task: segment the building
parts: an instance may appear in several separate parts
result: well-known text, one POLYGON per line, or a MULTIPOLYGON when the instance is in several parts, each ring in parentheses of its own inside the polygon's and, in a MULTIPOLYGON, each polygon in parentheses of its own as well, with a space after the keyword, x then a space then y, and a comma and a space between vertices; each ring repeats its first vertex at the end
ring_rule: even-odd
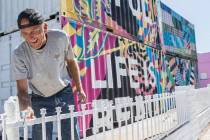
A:
POLYGON ((206 87, 209 83, 210 85, 210 67, 209 69, 210 63, 210 52, 206 53, 198 53, 198 64, 199 80, 199 87, 206 87))

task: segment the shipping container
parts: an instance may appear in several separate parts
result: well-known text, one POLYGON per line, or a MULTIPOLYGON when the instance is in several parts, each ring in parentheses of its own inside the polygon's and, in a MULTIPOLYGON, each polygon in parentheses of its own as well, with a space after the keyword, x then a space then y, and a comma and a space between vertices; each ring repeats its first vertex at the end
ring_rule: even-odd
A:
MULTIPOLYGON (((175 86, 192 85, 196 85, 196 59, 188 59, 192 57, 186 58, 175 54, 176 46, 173 46, 172 51, 165 51, 165 41, 161 42, 165 36, 162 36, 161 31, 165 31, 156 27, 153 32, 150 27, 157 24, 162 27, 164 23, 158 21, 158 18, 150 18, 149 22, 147 22, 149 13, 147 11, 148 5, 152 4, 152 0, 139 1, 131 0, 127 1, 109 0, 107 4, 102 0, 90 0, 85 3, 81 0, 65 0, 62 4, 61 20, 62 28, 69 34, 71 43, 81 71, 81 78, 83 87, 87 96, 88 103, 95 99, 108 99, 112 100, 118 97, 123 97, 128 96, 132 97, 140 95, 144 96, 156 94, 161 94, 165 92, 174 92, 175 86), (149 28, 141 28, 135 18, 142 15, 142 24, 147 24, 149 28), (132 6, 136 5, 134 9, 138 9, 138 2, 142 3, 143 8, 140 12, 132 13, 132 6), (98 3, 102 4, 98 6, 104 8, 97 8, 98 3), (120 10, 120 8, 126 9, 128 10, 120 10), (135 33, 138 30, 142 32, 135 33), (141 39, 137 38, 142 35, 141 39), (96 17, 98 13, 100 16, 96 17), (130 13, 127 11, 131 10, 130 13), (122 13, 126 11, 127 13, 122 13)), ((150 11, 156 11, 156 8, 161 8, 161 5, 156 5, 159 3, 154 3, 154 5, 149 7, 150 11)), ((91 117, 88 117, 86 127, 91 126, 91 117)), ((186 42, 183 46, 183 52, 187 51, 186 42)), ((162 12, 162 8, 158 10, 162 12)), ((191 47, 194 49, 195 45, 191 47)))
POLYGON ((61 9, 62 10, 61 14, 71 19, 82 22, 82 23, 91 25, 92 26, 106 31, 110 31, 117 35, 123 36, 132 40, 140 41, 152 47, 157 47, 158 41, 158 21, 157 4, 157 0, 86 0, 88 1, 80 0, 62 0, 62 4, 61 9))
MULTIPOLYGON (((180 40, 185 41, 181 49, 186 53, 188 49, 193 50, 189 57, 182 57, 182 53, 176 54, 174 50, 177 50, 178 46, 171 46, 171 51, 168 49, 164 39, 169 36, 163 34, 167 31, 164 29, 160 30, 155 30, 155 32, 151 32, 148 34, 156 34, 156 38, 153 39, 161 43, 161 49, 148 44, 148 40, 138 40, 132 39, 137 36, 128 31, 133 28, 138 29, 132 21, 119 18, 127 18, 119 16, 124 12, 122 11, 115 10, 120 7, 126 7, 130 10, 138 9, 138 4, 141 3, 139 7, 145 7, 138 11, 129 13, 127 17, 132 17, 136 14, 138 16, 143 15, 143 21, 147 21, 150 18, 149 22, 150 26, 157 23, 158 18, 155 18, 157 8, 161 8, 160 12, 164 13, 163 3, 156 3, 156 1, 150 0, 135 1, 129 0, 125 6, 122 1, 114 0, 105 1, 101 0, 91 0, 84 2, 81 0, 64 0, 62 4, 61 12, 61 20, 62 28, 68 33, 76 56, 80 64, 81 76, 84 88, 88 96, 88 101, 98 98, 105 98, 112 99, 116 97, 155 94, 160 94, 163 92, 168 91, 172 92, 175 86, 187 85, 192 84, 196 84, 197 68, 195 54, 195 37, 188 32, 180 31, 183 37, 191 35, 189 41, 193 40, 189 49, 187 46, 185 38, 180 38, 180 40), (133 37, 127 36, 122 28, 118 28, 123 25, 128 25, 130 26, 126 32, 133 37), (151 15, 152 13, 147 11, 148 5, 153 12, 153 16, 146 16, 147 15, 151 15), (135 69, 129 64, 130 58, 134 66, 137 68, 135 69), (100 13, 100 21, 94 13, 100 13), (96 8, 99 3, 102 8, 96 8), (108 30, 107 28, 112 28, 112 30, 108 30), (132 72, 128 71, 132 68, 132 72), (105 20, 109 18, 111 20, 105 20), (118 19, 113 17, 118 17, 118 19), (159 33, 160 39, 158 36, 159 33)), ((181 19, 180 26, 185 27, 194 33, 194 29, 193 25, 182 17, 179 15, 179 19, 181 19)), ((166 24, 174 24, 173 21, 165 19, 163 20, 159 19, 162 21, 160 25, 162 27, 166 24)), ((145 35, 143 31, 141 35, 145 35)))
POLYGON ((167 74, 167 85, 165 90, 170 91, 174 88, 170 89, 168 85, 178 86, 191 85, 196 85, 197 87, 198 79, 197 54, 196 49, 195 31, 194 26, 193 24, 163 3, 161 1, 160 3, 160 16, 159 20, 160 26, 159 25, 160 31, 160 37, 162 45, 161 44, 162 49, 165 53, 166 67, 171 72, 167 74))
POLYGON ((23 10, 27 8, 34 8, 38 10, 43 14, 46 19, 49 19, 51 15, 53 15, 59 12, 60 10, 60 0, 0 0, 0 33, 7 33, 12 31, 17 30, 17 25, 16 23, 18 14, 23 10))
POLYGON ((161 17, 160 19, 161 23, 160 28, 162 28, 163 47, 167 52, 179 55, 181 55, 181 57, 186 57, 186 56, 190 59, 197 59, 195 33, 194 25, 177 13, 163 3, 160 3, 161 11, 161 17))

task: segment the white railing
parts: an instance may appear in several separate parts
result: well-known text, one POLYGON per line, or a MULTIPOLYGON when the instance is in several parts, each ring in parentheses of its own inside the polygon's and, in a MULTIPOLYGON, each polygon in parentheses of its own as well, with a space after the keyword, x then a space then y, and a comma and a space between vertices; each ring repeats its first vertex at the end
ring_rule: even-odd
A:
MULTIPOLYGON (((206 89, 199 89, 203 93, 199 93, 199 90, 193 89, 182 90, 175 93, 149 96, 141 97, 143 96, 137 96, 134 98, 126 97, 116 98, 112 101, 105 99, 95 100, 91 103, 81 105, 81 111, 74 111, 74 106, 69 106, 69 113, 65 114, 62 114, 60 106, 56 108, 57 115, 53 116, 46 116, 46 110, 42 108, 40 112, 42 117, 30 120, 26 119, 23 114, 22 118, 20 118, 16 110, 18 110, 16 99, 13 97, 5 103, 6 110, 12 110, 7 107, 12 107, 13 111, 8 111, 1 115, 2 131, 2 140, 14 140, 19 139, 19 129, 23 129, 23 134, 24 140, 28 139, 30 136, 29 131, 34 124, 42 124, 42 134, 43 140, 46 136, 46 128, 45 126, 46 122, 54 122, 56 125, 58 140, 62 140, 61 133, 61 120, 64 119, 71 118, 71 124, 69 124, 73 130, 74 118, 78 118, 81 130, 81 139, 85 139, 90 140, 94 139, 128 140, 142 140, 147 138, 154 139, 161 139, 169 135, 176 130, 193 119, 199 111, 192 112, 191 110, 189 97, 202 99, 203 106, 199 110, 204 110, 208 108, 210 103, 208 103, 210 95, 206 94, 210 91, 207 87, 206 89), (92 124, 90 125, 90 121, 86 118, 92 118, 92 124)), ((209 117, 198 126, 202 130, 208 123, 209 117)), ((72 131, 72 136, 74 136, 74 131, 72 131)))
POLYGON ((184 96, 183 101, 185 101, 187 105, 186 108, 188 109, 189 119, 189 123, 188 123, 165 139, 168 140, 175 140, 179 139, 184 140, 198 140, 201 132, 204 129, 208 126, 208 124, 210 121, 210 97, 210 86, 209 86, 205 88, 195 89, 191 87, 182 87, 180 90, 185 93, 185 98, 184 96))

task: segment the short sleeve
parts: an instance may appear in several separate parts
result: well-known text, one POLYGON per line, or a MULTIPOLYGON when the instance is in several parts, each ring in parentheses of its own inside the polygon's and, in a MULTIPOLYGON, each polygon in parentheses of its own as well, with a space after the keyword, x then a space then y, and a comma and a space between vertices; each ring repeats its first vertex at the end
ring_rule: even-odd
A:
POLYGON ((21 57, 14 53, 13 53, 11 66, 12 76, 13 80, 16 80, 27 79, 28 71, 26 66, 24 62, 21 58, 21 57))
POLYGON ((69 42, 69 37, 66 33, 65 42, 65 59, 74 59, 75 58, 74 55, 72 45, 70 41, 69 42))

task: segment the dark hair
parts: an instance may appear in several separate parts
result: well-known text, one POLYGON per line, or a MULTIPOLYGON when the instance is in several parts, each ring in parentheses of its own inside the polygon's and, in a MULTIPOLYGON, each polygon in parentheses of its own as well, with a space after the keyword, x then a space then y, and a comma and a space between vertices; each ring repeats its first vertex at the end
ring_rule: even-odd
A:
POLYGON ((42 24, 44 22, 44 18, 37 10, 33 9, 26 9, 22 11, 18 16, 17 22, 19 30, 20 29, 21 29, 36 25, 42 24), (23 25, 21 25, 21 20, 23 19, 27 19, 29 20, 29 24, 23 25))

